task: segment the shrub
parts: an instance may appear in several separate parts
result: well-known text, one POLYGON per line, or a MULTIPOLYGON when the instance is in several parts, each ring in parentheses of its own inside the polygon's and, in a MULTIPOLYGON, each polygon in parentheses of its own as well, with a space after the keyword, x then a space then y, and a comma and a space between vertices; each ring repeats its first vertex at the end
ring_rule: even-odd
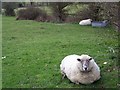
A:
POLYGON ((71 15, 69 16, 65 19, 66 24, 67 23, 78 23, 79 22, 81 18, 79 16, 73 15, 71 15))
POLYGON ((46 15, 48 16, 43 17, 43 18, 40 16, 39 16, 34 20, 39 22, 41 22, 39 21, 46 22, 54 22, 54 17, 52 16, 46 15))
POLYGON ((101 3, 101 8, 102 6, 103 10, 101 13, 102 13, 102 18, 105 19, 109 20, 109 21, 111 24, 118 23, 119 19, 118 21, 119 17, 119 16, 118 12, 120 7, 120 3, 115 2, 109 3, 111 2, 107 2, 105 3, 101 3))
POLYGON ((3 2, 3 7, 5 10, 5 15, 8 16, 15 16, 15 14, 14 10, 17 6, 18 5, 14 2, 5 2, 4 4, 3 2))
POLYGON ((38 8, 30 7, 26 9, 22 9, 18 11, 18 15, 17 19, 31 20, 44 21, 46 20, 47 16, 46 12, 38 8))
POLYGON ((67 16, 66 11, 67 10, 62 10, 61 8, 61 10, 58 8, 56 8, 55 10, 54 8, 53 15, 55 19, 55 21, 60 22, 66 21, 65 20, 67 16), (59 9, 59 10, 58 11, 58 9, 59 9))
POLYGON ((76 13, 76 16, 79 17, 80 20, 85 19, 92 18, 92 11, 87 8, 83 9, 83 10, 76 13))
POLYGON ((68 16, 65 21, 66 22, 79 23, 81 20, 90 18, 93 19, 93 13, 92 15, 93 12, 88 8, 84 8, 81 12, 81 10, 72 15, 68 16))
POLYGON ((102 9, 98 3, 98 5, 94 5, 94 3, 91 3, 86 7, 81 10, 80 8, 80 11, 76 12, 76 13, 73 18, 73 16, 71 17, 69 17, 65 20, 68 22, 72 22, 70 21, 74 22, 78 22, 84 19, 88 19, 89 18, 93 20, 101 20, 100 13, 102 9))
POLYGON ((103 10, 102 6, 101 8, 99 3, 95 4, 96 3, 89 3, 91 4, 87 4, 87 6, 82 9, 83 10, 79 9, 81 10, 76 13, 76 17, 79 17, 79 20, 88 19, 89 18, 96 21, 102 20, 101 11, 103 10))

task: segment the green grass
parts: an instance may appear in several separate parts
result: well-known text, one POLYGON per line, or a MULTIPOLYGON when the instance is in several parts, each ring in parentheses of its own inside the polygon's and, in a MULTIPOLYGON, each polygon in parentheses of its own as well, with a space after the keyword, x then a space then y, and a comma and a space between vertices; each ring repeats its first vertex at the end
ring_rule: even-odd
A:
POLYGON ((2 74, 2 80, 3 88, 47 88, 45 87, 52 88, 94 88, 92 87, 101 88, 109 88, 113 87, 113 88, 117 87, 118 76, 117 72, 118 73, 116 65, 116 55, 111 52, 110 53, 109 47, 113 48, 117 53, 117 47, 118 43, 117 38, 117 32, 115 32, 114 28, 110 27, 102 28, 94 28, 90 26, 80 26, 77 24, 59 24, 42 22, 38 22, 27 20, 29 21, 25 20, 16 21, 14 17, 3 17, 2 21, 3 25, 2 36, 2 56, 6 56, 6 58, 2 60, 2 65, 3 69, 2 74), (64 80, 61 80, 61 75, 59 66, 61 61, 66 55, 70 55, 71 54, 86 54, 90 55, 95 58, 96 62, 100 66, 101 70, 101 79, 98 81, 92 84, 88 85, 76 85, 72 83, 69 83, 69 81, 66 77, 64 80), (105 62, 109 62, 105 65, 103 63, 105 62))

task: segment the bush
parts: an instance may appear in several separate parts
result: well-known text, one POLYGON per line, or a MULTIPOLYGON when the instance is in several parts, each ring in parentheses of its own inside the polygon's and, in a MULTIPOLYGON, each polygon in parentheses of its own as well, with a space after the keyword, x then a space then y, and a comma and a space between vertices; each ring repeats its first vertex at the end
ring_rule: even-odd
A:
POLYGON ((69 17, 65 20, 68 22, 72 22, 70 21, 74 22, 78 22, 84 19, 88 19, 89 18, 96 21, 96 20, 100 21, 98 20, 102 20, 101 13, 99 13, 103 10, 102 9, 99 4, 95 5, 93 4, 95 3, 90 3, 88 6, 77 12, 76 13, 74 16, 75 17, 69 17))
POLYGON ((14 10, 17 6, 18 5, 14 2, 5 2, 3 3, 3 7, 5 10, 5 15, 8 16, 15 16, 15 14, 14 10))
POLYGON ((83 9, 83 10, 76 13, 76 16, 79 17, 80 20, 85 19, 92 18, 92 11, 90 9, 87 8, 83 9))
POLYGON ((93 19, 93 13, 92 15, 93 12, 88 8, 84 8, 81 12, 81 10, 77 12, 76 13, 76 14, 71 15, 66 18, 65 22, 78 23, 81 21, 81 20, 90 18, 93 19))
POLYGON ((18 11, 18 15, 17 19, 30 20, 42 21, 46 21, 47 16, 46 12, 38 8, 30 7, 26 9, 22 9, 18 11))
POLYGON ((102 6, 103 10, 101 13, 103 13, 102 16, 103 20, 104 19, 110 20, 109 21, 111 24, 118 23, 119 19, 118 21, 119 17, 119 13, 118 15, 119 7, 120 7, 119 3, 115 2, 110 3, 108 2, 104 3, 101 3, 101 8, 102 6))
POLYGON ((67 17, 65 21, 67 23, 77 23, 82 19, 78 16, 75 15, 71 15, 67 17))

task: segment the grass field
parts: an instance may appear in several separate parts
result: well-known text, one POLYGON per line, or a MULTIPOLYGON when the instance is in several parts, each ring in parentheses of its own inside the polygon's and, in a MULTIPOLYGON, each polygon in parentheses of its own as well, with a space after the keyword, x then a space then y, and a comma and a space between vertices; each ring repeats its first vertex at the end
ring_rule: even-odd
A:
POLYGON ((117 56, 116 54, 117 52, 118 41, 117 36, 117 32, 115 32, 114 28, 110 27, 102 28, 94 28, 90 26, 80 26, 77 24, 59 24, 42 22, 38 22, 27 20, 29 21, 25 20, 16 21, 14 17, 7 17, 3 16, 2 23, 3 27, 2 32, 2 57, 4 57, 2 60, 2 65, 3 69, 2 74, 2 83, 3 88, 95 88, 93 87, 100 88, 113 88, 117 87, 118 76, 118 72, 116 64, 117 56), (70 55, 71 54, 86 54, 90 55, 95 58, 96 62, 100 66, 101 70, 101 79, 98 81, 92 84, 88 85, 78 85, 68 82, 70 81, 66 78, 63 80, 61 80, 61 75, 59 67, 61 61, 66 55, 70 55), (112 52, 112 49, 114 49, 115 53, 112 52), (107 62, 107 65, 102 63, 107 62))

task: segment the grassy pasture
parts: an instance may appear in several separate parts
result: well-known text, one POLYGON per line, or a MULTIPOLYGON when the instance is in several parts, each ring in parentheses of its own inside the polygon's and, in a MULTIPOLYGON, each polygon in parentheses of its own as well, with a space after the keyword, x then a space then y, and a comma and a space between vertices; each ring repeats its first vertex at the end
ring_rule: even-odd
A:
POLYGON ((116 57, 118 43, 117 34, 114 29, 115 28, 110 27, 102 28, 94 28, 90 26, 80 26, 77 24, 70 24, 66 23, 62 24, 49 23, 45 22, 38 22, 27 20, 23 20, 17 21, 16 22, 15 17, 7 17, 3 16, 2 21, 2 57, 6 57, 2 60, 2 80, 3 88, 95 88, 93 87, 100 88, 113 88, 117 87, 118 76, 118 72, 116 64, 117 56, 116 57), (76 85, 72 83, 70 83, 68 79, 61 80, 61 76, 59 66, 61 61, 66 55, 70 55, 71 54, 86 54, 90 55, 95 58, 96 62, 100 66, 101 70, 101 79, 98 81, 92 84, 88 85, 76 85), (113 53, 111 49, 114 49, 115 53, 113 53), (107 64, 102 64, 107 61, 107 64))

